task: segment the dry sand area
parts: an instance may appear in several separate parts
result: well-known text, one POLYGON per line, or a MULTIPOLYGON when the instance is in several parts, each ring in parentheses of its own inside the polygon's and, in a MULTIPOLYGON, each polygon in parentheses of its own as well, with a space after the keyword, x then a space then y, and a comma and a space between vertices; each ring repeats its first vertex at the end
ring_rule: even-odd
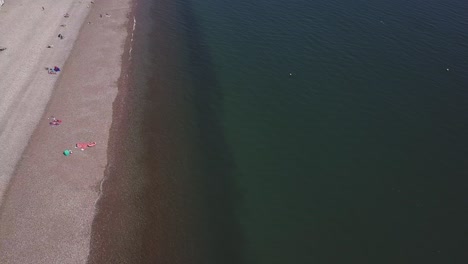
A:
POLYGON ((127 34, 131 0, 94 0, 94 4, 89 1, 67 0, 9 0, 0 9, 0 46, 7 49, 0 52, 0 139, 2 143, 0 150, 0 264, 13 263, 85 263, 88 255, 90 235, 95 203, 99 197, 99 190, 107 162, 107 145, 112 118, 112 105, 117 93, 125 42, 127 34), (76 142, 96 141, 97 146, 82 151, 73 148, 76 142), (48 116, 54 116, 64 121, 58 126, 49 126, 48 116), (48 74, 45 68, 57 65, 62 70, 56 75, 48 74), (73 149, 73 154, 66 158, 62 153, 66 149, 73 149), (64 39, 58 38, 58 34, 62 34, 64 39))

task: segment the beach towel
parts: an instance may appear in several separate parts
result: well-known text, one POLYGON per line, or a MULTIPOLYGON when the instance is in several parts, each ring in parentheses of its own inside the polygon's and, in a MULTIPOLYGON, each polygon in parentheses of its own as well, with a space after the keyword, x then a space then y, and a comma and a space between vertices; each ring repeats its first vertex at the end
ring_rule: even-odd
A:
POLYGON ((96 142, 79 142, 78 144, 77 142, 75 148, 80 148, 82 150, 86 149, 86 148, 95 146, 96 144, 96 142))

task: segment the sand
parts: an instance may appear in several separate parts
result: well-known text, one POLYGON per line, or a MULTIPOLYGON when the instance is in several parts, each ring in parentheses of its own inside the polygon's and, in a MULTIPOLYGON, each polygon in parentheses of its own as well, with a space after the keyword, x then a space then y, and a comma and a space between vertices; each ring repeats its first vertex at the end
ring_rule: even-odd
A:
POLYGON ((112 118, 112 105, 117 95, 124 46, 127 35, 127 26, 131 0, 95 0, 93 5, 90 1, 64 0, 19 0, 7 1, 0 11, 0 46, 7 47, 0 54, 0 137, 3 146, 0 150, 0 263, 85 263, 88 255, 91 227, 96 203, 107 162, 107 146, 112 118), (97 146, 82 151, 72 148, 76 142, 96 141, 97 146), (63 120, 60 126, 50 127, 47 119, 51 115, 63 120), (62 70, 58 75, 49 75, 44 67, 60 66, 62 70), (73 154, 67 158, 61 153, 66 149, 73 149, 73 154), (60 33, 64 35, 64 40, 57 37, 60 33), (64 13, 70 13, 66 19, 64 13))
POLYGON ((0 139, 2 146, 0 153, 0 198, 4 192, 18 160, 42 115, 51 95, 55 83, 59 76, 49 76, 44 68, 55 65, 62 67, 71 50, 80 28, 89 11, 86 4, 71 0, 57 1, 43 1, 19 0, 7 2, 0 10, 0 46, 8 48, 0 53, 0 139), (72 13, 72 18, 64 18, 64 13, 72 13), (61 33, 66 37, 61 40, 57 37, 61 33), (46 49, 47 45, 54 45, 54 49, 46 49), (59 26, 66 23, 66 27, 59 26))

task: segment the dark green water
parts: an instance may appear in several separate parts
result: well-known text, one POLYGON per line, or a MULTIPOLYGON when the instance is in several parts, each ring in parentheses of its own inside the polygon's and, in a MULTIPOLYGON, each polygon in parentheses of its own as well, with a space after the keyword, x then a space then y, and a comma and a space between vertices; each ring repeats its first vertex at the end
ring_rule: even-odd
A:
POLYGON ((460 1, 291 1, 213 1, 196 1, 193 6, 213 58, 214 69, 223 95, 222 123, 235 165, 234 179, 241 193, 243 204, 237 211, 245 241, 245 263, 342 263, 357 261, 384 263, 421 263, 464 262, 468 225, 467 164, 467 114, 468 18, 461 13, 468 5, 460 1))
POLYGON ((138 196, 143 205, 128 206, 123 199, 117 207, 142 216, 127 221, 138 233, 132 241, 139 241, 127 259, 137 259, 141 263, 467 263, 468 233, 468 121, 468 4, 462 0, 442 1, 390 1, 258 0, 254 1, 200 0, 140 0, 136 11, 137 23, 134 52, 136 117, 138 129, 133 129, 135 141, 141 145, 127 167, 144 168, 127 172, 146 184, 146 190, 134 189, 129 196, 138 196))

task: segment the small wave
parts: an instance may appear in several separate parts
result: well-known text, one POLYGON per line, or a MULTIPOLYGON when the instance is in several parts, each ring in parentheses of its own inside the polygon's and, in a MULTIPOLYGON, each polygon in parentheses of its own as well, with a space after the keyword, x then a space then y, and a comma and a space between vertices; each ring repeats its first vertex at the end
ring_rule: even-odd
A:
POLYGON ((134 37, 134 33, 136 26, 136 19, 137 18, 133 17, 133 25, 130 41, 129 58, 128 60, 130 61, 132 57, 133 43, 134 37))

